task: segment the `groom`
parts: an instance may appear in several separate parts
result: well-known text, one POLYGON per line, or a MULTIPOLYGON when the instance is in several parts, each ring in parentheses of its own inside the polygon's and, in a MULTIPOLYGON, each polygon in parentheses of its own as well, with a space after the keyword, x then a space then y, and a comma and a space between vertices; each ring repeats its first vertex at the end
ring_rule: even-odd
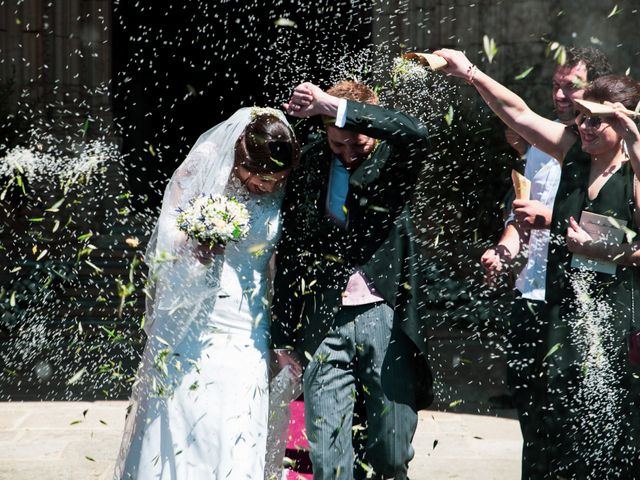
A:
POLYGON ((417 424, 417 410, 428 406, 432 400, 432 378, 427 362, 427 315, 421 293, 425 285, 408 205, 421 167, 431 150, 426 128, 418 120, 400 112, 381 108, 374 91, 359 83, 344 80, 325 92, 309 82, 297 86, 285 108, 290 115, 298 117, 322 116, 327 136, 303 148, 301 167, 291 175, 283 205, 283 234, 277 249, 271 344, 281 364, 290 364, 299 371, 299 362, 305 363, 304 382, 306 425, 315 480, 353 478, 352 424, 356 390, 361 390, 368 421, 366 456, 378 478, 406 479, 408 463, 414 457, 411 443, 417 424))

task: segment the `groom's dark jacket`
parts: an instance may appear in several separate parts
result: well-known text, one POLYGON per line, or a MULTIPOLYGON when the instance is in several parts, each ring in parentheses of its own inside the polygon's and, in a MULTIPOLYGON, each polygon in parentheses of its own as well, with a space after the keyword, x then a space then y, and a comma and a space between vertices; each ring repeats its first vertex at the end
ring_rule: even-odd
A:
POLYGON ((346 228, 339 227, 326 214, 326 201, 331 163, 334 157, 325 138, 305 146, 302 151, 301 166, 289 178, 283 205, 283 232, 276 251, 276 271, 272 309, 271 342, 273 348, 294 348, 303 359, 309 359, 325 337, 341 304, 342 295, 355 268, 359 267, 376 291, 394 310, 394 326, 399 327, 415 344, 420 372, 417 399, 418 408, 424 408, 432 402, 432 377, 427 362, 428 315, 424 299, 423 261, 418 251, 409 205, 420 170, 429 153, 430 145, 426 127, 418 120, 405 114, 377 106, 348 101, 344 129, 381 140, 371 155, 350 175, 348 195, 345 202, 346 228))

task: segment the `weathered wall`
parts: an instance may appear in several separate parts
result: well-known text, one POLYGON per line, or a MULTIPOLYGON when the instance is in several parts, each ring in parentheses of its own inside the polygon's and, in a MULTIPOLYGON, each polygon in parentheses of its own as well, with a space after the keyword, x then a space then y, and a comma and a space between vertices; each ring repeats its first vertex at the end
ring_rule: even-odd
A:
POLYGON ((16 0, 0 1, 0 83, 15 82, 13 101, 18 101, 20 92, 24 92, 29 102, 42 111, 43 116, 55 121, 83 123, 88 116, 110 120, 110 103, 107 90, 111 76, 111 0, 27 0, 20 2, 16 0))
POLYGON ((441 47, 464 49, 472 60, 488 73, 518 91, 537 109, 551 116, 549 94, 550 78, 555 64, 544 54, 548 40, 569 46, 594 46, 603 50, 609 57, 617 73, 623 73, 630 66, 632 76, 640 78, 640 3, 636 0, 624 0, 613 2, 604 2, 600 0, 374 0, 374 38, 377 43, 387 43, 395 53, 400 52, 402 44, 413 50, 431 51, 441 47), (483 53, 482 39, 484 35, 494 38, 499 49, 492 64, 488 63, 483 53), (513 78, 530 66, 536 67, 525 80, 517 81, 513 78), (616 4, 620 13, 607 18, 616 4))

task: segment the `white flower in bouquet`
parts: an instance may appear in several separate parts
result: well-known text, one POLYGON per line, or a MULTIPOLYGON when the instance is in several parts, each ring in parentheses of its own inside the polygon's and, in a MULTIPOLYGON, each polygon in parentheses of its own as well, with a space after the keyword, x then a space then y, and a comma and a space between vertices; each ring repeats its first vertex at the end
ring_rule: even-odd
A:
POLYGON ((208 195, 202 194, 190 201, 187 208, 178 210, 177 223, 178 229, 184 232, 190 238, 211 246, 224 245, 231 241, 239 241, 248 235, 250 218, 247 208, 235 198, 222 195, 208 195))

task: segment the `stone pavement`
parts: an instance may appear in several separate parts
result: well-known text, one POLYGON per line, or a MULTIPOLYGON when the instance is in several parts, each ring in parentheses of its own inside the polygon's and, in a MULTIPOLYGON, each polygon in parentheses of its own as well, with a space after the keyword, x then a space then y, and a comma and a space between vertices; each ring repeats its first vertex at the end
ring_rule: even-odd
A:
MULTIPOLYGON (((110 480, 124 422, 126 401, 98 401, 90 402, 0 402, 0 480, 87 480, 91 479, 110 480)), ((414 443, 416 454, 410 468, 411 480, 467 479, 478 480, 507 480, 519 478, 521 438, 517 421, 508 418, 436 411, 421 411, 414 443)), ((503 411, 508 415, 513 416, 513 412, 503 411)))

